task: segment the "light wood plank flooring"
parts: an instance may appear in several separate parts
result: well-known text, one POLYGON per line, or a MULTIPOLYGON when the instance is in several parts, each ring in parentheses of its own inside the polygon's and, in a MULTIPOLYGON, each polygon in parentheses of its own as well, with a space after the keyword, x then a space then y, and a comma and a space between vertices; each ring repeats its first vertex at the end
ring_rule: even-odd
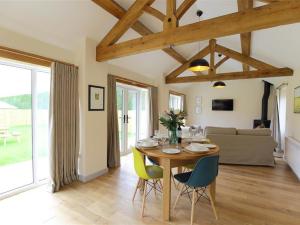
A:
MULTIPOLYGON (((134 205, 131 201, 132 196, 137 179, 132 168, 131 155, 122 158, 122 168, 108 172, 110 173, 86 184, 76 183, 67 187, 59 193, 52 194, 47 191, 45 186, 0 201, 0 225, 18 224, 27 225, 44 224, 50 225, 57 224, 87 224, 127 224, 189 224, 191 206, 187 197, 181 198, 176 210, 172 215, 171 223, 162 222, 161 207, 161 196, 150 195, 146 203, 145 218, 140 218, 141 202, 141 194, 137 195, 134 205)), ((210 205, 205 199, 197 203, 195 210, 195 224, 205 225, 209 224, 226 225, 300 225, 300 184, 287 165, 282 160, 277 160, 277 168, 221 165, 217 184, 217 209, 219 216, 219 221, 215 220, 210 205)), ((172 202, 174 202, 177 192, 173 187, 172 202)))

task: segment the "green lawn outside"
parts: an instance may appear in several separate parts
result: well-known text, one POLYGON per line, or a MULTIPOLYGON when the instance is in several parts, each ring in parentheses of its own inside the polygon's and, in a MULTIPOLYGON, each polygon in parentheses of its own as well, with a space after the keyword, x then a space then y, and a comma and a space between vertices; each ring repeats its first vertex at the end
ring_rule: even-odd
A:
MULTIPOLYGON (((20 133, 20 142, 18 142, 16 138, 12 137, 8 138, 6 145, 5 146, 2 138, 0 138, 0 166, 31 160, 32 158, 32 131, 30 125, 26 125, 24 126, 17 126, 9 128, 9 133, 16 132, 20 133)), ((39 153, 39 157, 45 156, 47 151, 47 140, 42 136, 46 135, 39 135, 42 137, 38 139, 37 146, 39 153)), ((38 135, 46 131, 44 127, 40 127, 39 130, 38 135)))

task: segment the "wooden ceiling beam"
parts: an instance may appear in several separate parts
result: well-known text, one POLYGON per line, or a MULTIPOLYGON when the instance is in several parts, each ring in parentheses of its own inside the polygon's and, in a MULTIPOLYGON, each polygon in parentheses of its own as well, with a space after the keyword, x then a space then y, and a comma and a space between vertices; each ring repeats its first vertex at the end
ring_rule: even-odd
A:
POLYGON ((209 74, 210 76, 215 75, 216 72, 215 67, 215 53, 216 45, 216 41, 215 39, 211 39, 209 42, 210 54, 210 65, 209 74))
POLYGON ((215 69, 216 69, 226 62, 229 58, 230 60, 230 57, 226 56, 220 60, 216 65, 215 63, 215 69))
MULTIPOLYGON (((241 46, 242 54, 249 56, 251 55, 251 32, 246 32, 248 33, 244 33, 240 34, 241 46)), ((242 12, 247 10, 253 8, 253 0, 237 0, 238 6, 238 11, 242 12)), ((247 64, 243 64, 243 71, 249 71, 250 69, 250 68, 247 64)))
POLYGON ((163 22, 165 19, 165 14, 164 14, 160 11, 148 5, 147 4, 144 8, 144 11, 149 14, 155 17, 161 21, 163 22))
MULTIPOLYGON (((294 1, 292 0, 257 0, 257 1, 265 3, 274 3, 281 2, 294 1)), ((296 1, 298 0, 294 0, 296 1)))
POLYGON ((191 62, 196 59, 205 57, 206 56, 210 53, 210 49, 208 45, 207 47, 204 48, 192 57, 185 63, 180 66, 165 77, 166 81, 175 78, 181 74, 186 70, 188 69, 191 62))
POLYGON ((122 36, 137 20, 141 15, 143 13, 143 9, 147 4, 151 4, 155 1, 153 0, 136 0, 131 6, 125 14, 113 27, 109 32, 102 40, 98 45, 97 47, 103 47, 108 46, 117 42, 122 36))
POLYGON ((257 69, 275 69, 276 67, 261 61, 248 56, 242 54, 233 50, 217 44, 215 48, 216 52, 220 53, 231 58, 236 60, 247 65, 257 69))
POLYGON ((228 80, 247 79, 264 78, 271 77, 288 76, 292 76, 293 74, 293 70, 289 68, 276 68, 274 69, 259 70, 253 71, 238 72, 226 73, 222 73, 211 76, 207 75, 199 76, 197 76, 179 77, 171 79, 166 80, 167 85, 168 84, 175 83, 180 83, 201 82, 205 82, 223 80, 228 80))
POLYGON ((255 8, 242 12, 238 12, 191 24, 175 28, 162 32, 149 35, 143 37, 102 48, 97 48, 97 52, 96 57, 97 61, 103 61, 121 57, 164 48, 173 45, 177 45, 221 37, 264 29, 287 24, 296 23, 300 21, 300 1, 299 2, 275 3, 255 8))
POLYGON ((197 0, 184 0, 184 3, 183 1, 181 5, 180 5, 176 11, 175 17, 176 15, 177 20, 180 20, 181 18, 188 10, 196 1, 197 0))
POLYGON ((176 11, 176 0, 166 0, 167 5, 166 6, 166 15, 163 26, 163 30, 165 31, 169 30, 173 28, 176 28, 178 25, 177 19, 175 15, 176 11))
MULTIPOLYGON (((120 19, 125 15, 126 11, 126 10, 122 8, 119 4, 112 0, 92 0, 94 3, 101 7, 114 16, 119 19, 120 19)), ((136 21, 132 26, 131 28, 141 35, 144 36, 149 35, 154 33, 142 23, 140 21, 136 21)), ((180 63, 184 64, 187 60, 181 54, 176 51, 171 47, 168 46, 167 48, 161 49, 167 54, 180 63)))

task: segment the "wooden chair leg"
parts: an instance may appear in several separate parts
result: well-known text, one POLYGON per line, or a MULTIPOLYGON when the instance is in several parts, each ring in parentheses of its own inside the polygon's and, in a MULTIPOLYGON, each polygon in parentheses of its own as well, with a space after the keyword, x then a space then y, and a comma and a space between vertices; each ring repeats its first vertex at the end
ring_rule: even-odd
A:
POLYGON ((183 184, 181 189, 175 201, 173 208, 174 211, 175 209, 175 208, 180 197, 182 193, 185 186, 184 184, 183 184))
POLYGON ((143 217, 144 216, 145 204, 146 197, 147 191, 147 182, 149 181, 145 180, 144 183, 144 191, 143 195, 142 208, 142 212, 141 216, 143 217))
POLYGON ((141 179, 139 178, 136 186, 132 200, 133 203, 136 195, 136 194, 141 182, 141 179))
POLYGON ((155 187, 153 187, 155 195, 156 198, 157 195, 157 191, 156 186, 157 188, 156 183, 157 185, 157 180, 155 180, 157 179, 153 180, 153 186, 155 187))
POLYGON ((160 185, 161 191, 163 188, 163 186, 161 180, 159 179, 158 181, 160 185))
POLYGON ((195 201, 197 193, 196 194, 196 189, 193 189, 192 198, 192 202, 191 217, 191 225, 193 225, 194 215, 195 201))
POLYGON ((218 216, 216 210, 213 198, 212 197, 210 191, 209 194, 208 193, 210 200, 211 206, 213 210, 214 215, 215 215, 216 220, 218 220, 218 216))

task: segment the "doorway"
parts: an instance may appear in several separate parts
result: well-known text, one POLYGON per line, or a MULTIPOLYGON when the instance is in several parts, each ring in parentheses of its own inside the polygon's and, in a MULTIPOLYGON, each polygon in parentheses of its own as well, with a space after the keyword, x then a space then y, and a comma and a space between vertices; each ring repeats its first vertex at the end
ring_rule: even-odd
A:
POLYGON ((0 197, 13 194, 45 181, 48 177, 48 123, 49 103, 50 81, 50 69, 42 67, 8 61, 0 60, 0 177, 1 181, 0 186, 0 197))
POLYGON ((137 140, 143 139, 148 137, 149 133, 149 98, 148 89, 120 83, 117 83, 117 103, 118 117, 119 139, 121 156, 131 153, 131 148, 136 145, 137 140))

